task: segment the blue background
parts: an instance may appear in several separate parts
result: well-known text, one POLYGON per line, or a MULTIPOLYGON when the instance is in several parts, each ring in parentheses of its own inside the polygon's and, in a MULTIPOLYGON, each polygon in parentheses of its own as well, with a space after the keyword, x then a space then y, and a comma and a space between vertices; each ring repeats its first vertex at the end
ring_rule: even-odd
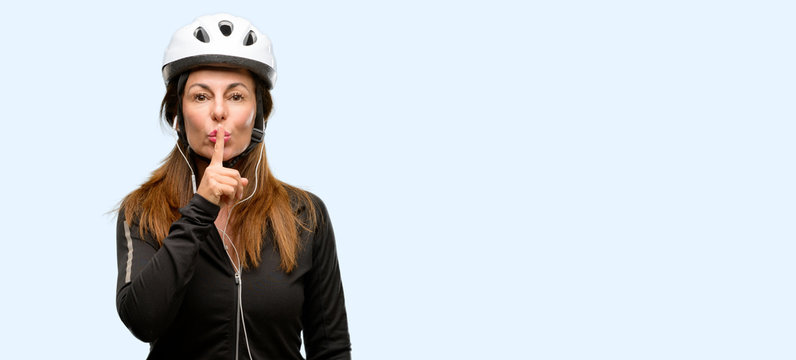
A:
POLYGON ((143 182, 174 145, 169 130, 159 125, 158 108, 164 89, 160 73, 162 55, 173 32, 201 15, 224 11, 248 18, 273 40, 278 67, 274 111, 266 135, 268 158, 276 177, 318 194, 327 204, 334 222, 347 301, 354 357, 366 359, 795 359, 794 192, 795 7, 788 1, 403 1, 185 2, 23 2, 3 7, 2 77, 2 175, 2 352, 16 358, 145 358, 148 348, 128 332, 115 313, 115 215, 108 214, 122 197, 143 182))

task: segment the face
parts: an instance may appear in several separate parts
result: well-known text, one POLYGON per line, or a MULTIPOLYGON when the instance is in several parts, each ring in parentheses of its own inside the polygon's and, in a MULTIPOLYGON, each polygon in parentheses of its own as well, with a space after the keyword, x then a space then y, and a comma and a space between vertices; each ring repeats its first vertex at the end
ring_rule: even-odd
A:
POLYGON ((256 93, 254 80, 248 71, 240 69, 220 69, 215 68, 197 70, 190 73, 187 80, 182 100, 187 139, 191 148, 199 154, 209 159, 213 156, 216 137, 216 131, 218 124, 222 125, 225 131, 224 161, 229 160, 242 153, 249 144, 256 114, 256 93))

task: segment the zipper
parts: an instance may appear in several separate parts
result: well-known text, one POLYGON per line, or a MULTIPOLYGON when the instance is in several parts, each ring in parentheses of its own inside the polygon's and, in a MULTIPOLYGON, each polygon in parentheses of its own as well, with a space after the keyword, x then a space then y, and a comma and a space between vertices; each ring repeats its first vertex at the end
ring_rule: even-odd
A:
POLYGON ((235 360, 239 360, 239 338, 241 314, 240 309, 240 297, 241 293, 240 284, 240 275, 237 271, 234 276, 236 285, 236 328, 235 335, 236 333, 235 348, 235 360))

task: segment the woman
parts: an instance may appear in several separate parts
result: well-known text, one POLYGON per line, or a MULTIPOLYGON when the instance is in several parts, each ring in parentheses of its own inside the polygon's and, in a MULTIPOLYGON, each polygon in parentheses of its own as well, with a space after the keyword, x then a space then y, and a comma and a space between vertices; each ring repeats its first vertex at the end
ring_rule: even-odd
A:
POLYGON ((331 224, 324 204, 316 196, 277 180, 268 170, 262 137, 272 105, 269 93, 276 75, 270 40, 244 19, 224 14, 201 17, 175 33, 164 57, 163 74, 167 90, 160 109, 165 121, 176 130, 179 142, 148 181, 121 201, 117 226, 118 260, 117 307, 121 319, 136 337, 151 344, 149 359, 300 359, 301 335, 302 331, 308 359, 350 359, 350 346, 344 299, 331 224))

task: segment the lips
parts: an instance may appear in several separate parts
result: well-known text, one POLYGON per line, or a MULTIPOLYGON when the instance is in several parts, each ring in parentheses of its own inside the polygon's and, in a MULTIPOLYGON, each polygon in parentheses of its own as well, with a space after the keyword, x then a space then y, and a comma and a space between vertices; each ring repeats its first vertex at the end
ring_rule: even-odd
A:
MULTIPOLYGON (((214 143, 216 142, 217 134, 217 130, 212 130, 208 135, 209 140, 214 143)), ((230 137, 230 133, 226 131, 224 133, 224 139, 226 143, 228 141, 230 137)))

